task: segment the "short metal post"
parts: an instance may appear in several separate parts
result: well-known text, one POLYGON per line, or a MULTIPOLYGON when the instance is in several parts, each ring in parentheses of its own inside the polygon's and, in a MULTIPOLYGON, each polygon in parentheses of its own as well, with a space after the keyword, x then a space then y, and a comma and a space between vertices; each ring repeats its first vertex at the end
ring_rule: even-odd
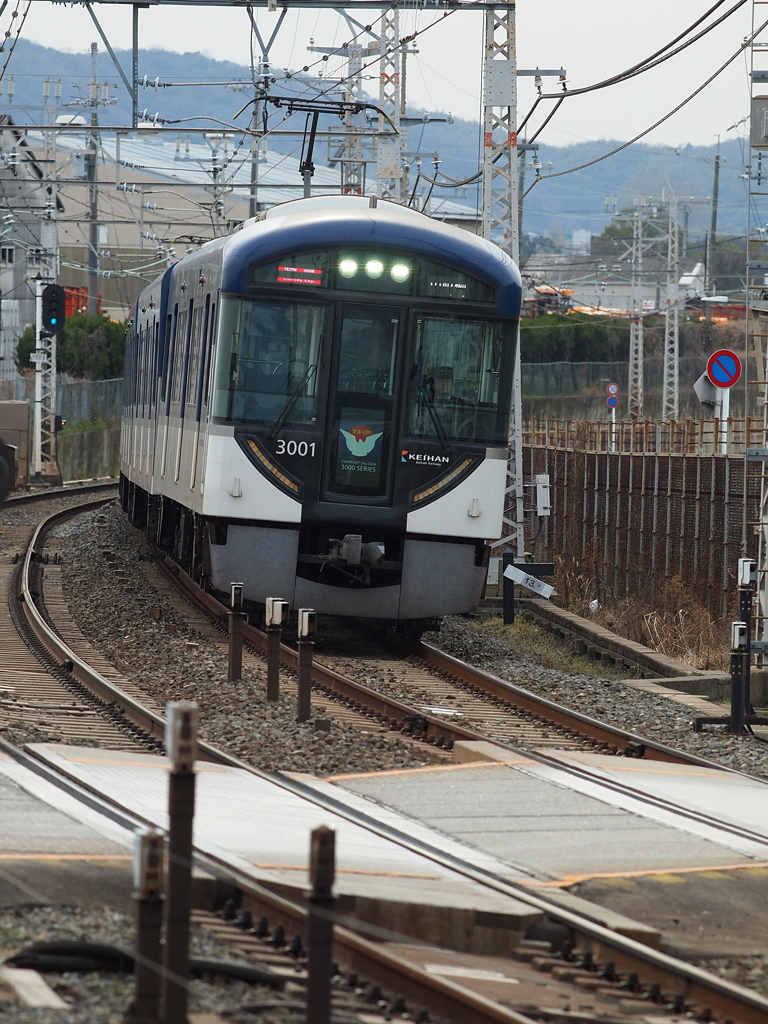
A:
MULTIPOLYGON (((503 625, 513 624, 515 620, 515 607, 514 582, 508 577, 502 575, 503 615, 503 625)), ((512 552, 504 552, 502 569, 505 570, 510 565, 514 564, 514 556, 512 552)))
POLYGON ((280 646, 281 642, 282 625, 288 621, 290 609, 288 603, 282 599, 270 597, 266 599, 265 616, 267 631, 267 697, 268 701, 277 701, 279 697, 280 646))
POLYGON ((733 734, 739 735, 744 732, 744 667, 745 655, 733 651, 730 662, 731 686, 731 705, 729 731, 733 734))
POLYGON ((137 834, 134 861, 134 895, 137 911, 137 931, 135 965, 134 970, 135 984, 134 997, 125 1016, 126 1024, 156 1024, 160 1019, 161 970, 162 956, 161 935, 163 908, 164 870, 164 839, 158 832, 150 831, 137 834))
POLYGON ((169 779, 169 815, 167 893, 165 908, 165 923, 164 974, 162 982, 162 1024, 188 1024, 187 1017, 189 963, 189 935, 191 910, 192 834, 195 794, 194 764, 197 752, 198 705, 183 701, 167 704, 166 750, 173 764, 169 779))
POLYGON ((267 682, 266 695, 268 701, 277 701, 279 697, 279 678, 281 637, 282 631, 279 626, 268 626, 267 631, 267 682))
POLYGON ((314 643, 311 637, 315 635, 317 618, 315 611, 310 609, 300 609, 298 615, 298 682, 297 723, 306 722, 311 716, 311 694, 312 668, 314 643))
POLYGON ((242 677, 242 656, 244 615, 242 611, 243 583, 231 583, 231 609, 228 614, 229 620, 228 679, 229 683, 239 681, 242 677))
POLYGON ((738 591, 739 603, 739 617, 746 625, 746 653, 744 670, 744 710, 746 716, 754 713, 751 701, 751 645, 753 602, 753 593, 752 588, 740 587, 738 591))
POLYGON ((308 901, 307 943, 308 953, 307 1024, 331 1024, 331 983, 333 967, 333 916, 334 898, 332 893, 335 871, 335 831, 325 826, 321 826, 311 832, 310 881, 312 888, 308 901))

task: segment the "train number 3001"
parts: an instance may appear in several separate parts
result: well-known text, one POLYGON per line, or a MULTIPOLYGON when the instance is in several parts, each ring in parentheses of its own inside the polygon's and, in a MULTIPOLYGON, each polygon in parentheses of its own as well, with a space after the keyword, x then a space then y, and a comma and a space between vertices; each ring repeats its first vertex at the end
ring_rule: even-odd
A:
POLYGON ((277 439, 277 455, 286 454, 290 456, 310 456, 314 457, 316 453, 316 442, 309 443, 305 441, 298 442, 294 440, 277 439))

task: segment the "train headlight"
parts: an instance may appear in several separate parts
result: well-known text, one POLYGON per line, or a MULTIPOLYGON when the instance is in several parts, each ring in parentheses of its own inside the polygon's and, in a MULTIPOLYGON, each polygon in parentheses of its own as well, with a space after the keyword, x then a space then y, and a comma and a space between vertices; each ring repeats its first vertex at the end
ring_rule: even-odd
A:
POLYGON ((365 269, 367 276, 373 279, 378 279, 382 275, 384 268, 383 263, 377 259, 371 259, 365 263, 365 269))
POLYGON ((397 263, 392 266, 390 273, 394 282, 399 283, 403 283, 407 281, 410 275, 410 267, 401 263, 397 263))
POLYGON ((349 259, 342 259, 339 264, 339 272, 341 276, 348 279, 354 277, 357 272, 358 266, 355 260, 349 259))

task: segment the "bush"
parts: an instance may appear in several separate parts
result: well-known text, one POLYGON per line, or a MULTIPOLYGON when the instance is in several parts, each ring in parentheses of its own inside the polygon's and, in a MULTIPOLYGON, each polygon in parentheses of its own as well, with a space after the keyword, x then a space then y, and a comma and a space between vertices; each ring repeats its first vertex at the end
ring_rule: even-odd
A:
MULTIPOLYGON (((77 378, 97 380, 108 379, 122 376, 125 346, 126 324, 113 321, 102 315, 93 315, 77 313, 67 319, 57 337, 57 371, 68 373, 77 378)), ((27 326, 17 342, 16 364, 20 372, 35 368, 29 357, 35 348, 35 328, 31 325, 27 326)))

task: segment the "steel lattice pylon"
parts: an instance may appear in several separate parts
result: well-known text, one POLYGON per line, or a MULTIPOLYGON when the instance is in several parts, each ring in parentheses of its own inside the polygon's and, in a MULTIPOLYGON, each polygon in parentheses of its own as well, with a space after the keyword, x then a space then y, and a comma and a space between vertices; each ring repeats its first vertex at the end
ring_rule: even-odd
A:
POLYGON ((643 326, 643 209, 636 204, 632 222, 633 234, 631 262, 632 270, 632 316, 630 322, 630 341, 628 395, 628 409, 630 419, 642 419, 644 411, 644 378, 643 367, 644 349, 643 326))
POLYGON ((679 369, 679 253, 678 204, 676 198, 671 198, 668 207, 667 272, 666 292, 662 416, 663 420, 676 420, 678 416, 679 369))
POLYGON ((401 59, 399 29, 399 8, 391 8, 384 12, 381 23, 380 48, 380 73, 379 106, 389 119, 391 124, 380 114, 379 121, 379 134, 377 138, 377 171, 378 195, 400 203, 403 198, 403 175, 402 142, 400 134, 400 73, 401 59))
MULTIPOLYGON (((487 9, 485 16, 485 57, 483 65, 483 150, 482 173, 483 199, 482 233, 485 238, 494 240, 509 252, 515 261, 519 261, 519 242, 517 160, 516 44, 514 3, 487 9)), ((524 554, 524 516, 522 448, 520 338, 518 331, 509 441, 511 452, 508 468, 506 509, 503 522, 504 533, 494 547, 511 546, 517 559, 522 561, 524 554)))

